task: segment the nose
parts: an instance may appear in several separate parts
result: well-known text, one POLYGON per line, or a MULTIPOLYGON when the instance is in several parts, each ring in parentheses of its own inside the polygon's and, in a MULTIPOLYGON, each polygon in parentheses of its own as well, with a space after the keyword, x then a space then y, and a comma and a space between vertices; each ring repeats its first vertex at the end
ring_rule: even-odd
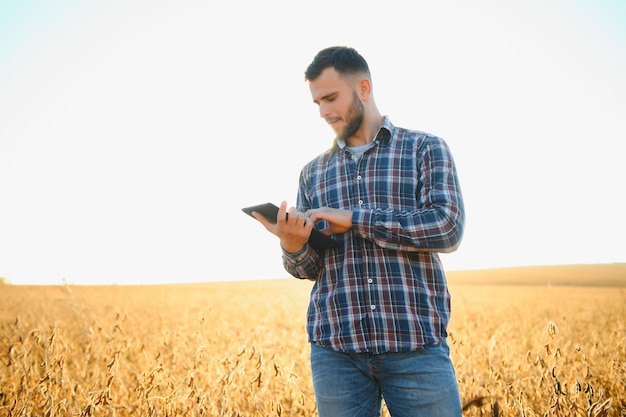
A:
POLYGON ((330 106, 328 104, 324 103, 320 103, 319 106, 319 113, 321 118, 327 118, 328 115, 329 117, 330 112, 329 108, 330 106))

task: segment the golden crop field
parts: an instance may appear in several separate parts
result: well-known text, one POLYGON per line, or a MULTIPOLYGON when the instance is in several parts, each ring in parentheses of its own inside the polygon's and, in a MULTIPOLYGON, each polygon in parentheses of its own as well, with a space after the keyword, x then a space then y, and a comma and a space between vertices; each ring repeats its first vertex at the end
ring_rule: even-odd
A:
MULTIPOLYGON (((309 350, 304 327, 310 282, 288 279, 160 286, 0 286, 0 416, 315 416, 315 407, 308 357, 309 350)), ((449 273, 453 303, 450 342, 466 416, 626 416, 626 265, 457 272, 449 273)))

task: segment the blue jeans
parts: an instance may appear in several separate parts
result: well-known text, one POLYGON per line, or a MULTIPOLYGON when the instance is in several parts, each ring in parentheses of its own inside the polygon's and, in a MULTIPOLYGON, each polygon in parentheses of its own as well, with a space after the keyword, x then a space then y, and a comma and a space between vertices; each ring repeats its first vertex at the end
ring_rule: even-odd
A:
POLYGON ((319 417, 379 417, 383 398, 392 417, 462 417, 460 396, 454 369, 449 356, 449 347, 445 341, 438 345, 428 346, 421 350, 409 352, 387 353, 376 355, 368 353, 354 354, 336 352, 312 343, 310 356, 314 389, 319 417))

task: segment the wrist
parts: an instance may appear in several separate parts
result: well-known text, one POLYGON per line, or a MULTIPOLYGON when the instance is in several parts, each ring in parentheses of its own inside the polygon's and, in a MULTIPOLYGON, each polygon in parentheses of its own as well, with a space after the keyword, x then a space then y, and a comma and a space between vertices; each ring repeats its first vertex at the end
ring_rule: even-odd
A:
POLYGON ((306 245, 307 244, 297 244, 282 242, 282 240, 280 244, 283 251, 284 252, 288 254, 293 255, 298 254, 300 251, 301 253, 306 245))

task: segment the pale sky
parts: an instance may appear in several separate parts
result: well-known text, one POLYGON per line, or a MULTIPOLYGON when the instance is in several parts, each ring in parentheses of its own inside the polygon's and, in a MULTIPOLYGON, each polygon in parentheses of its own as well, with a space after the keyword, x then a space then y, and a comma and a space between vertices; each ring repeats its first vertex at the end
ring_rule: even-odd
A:
POLYGON ((446 139, 456 160, 467 211, 466 233, 458 252, 441 256, 448 270, 528 265, 626 262, 625 190, 626 96, 626 7, 624 1, 521 1, 515 2, 323 1, 304 3, 286 0, 250 1, 66 1, 54 2, 16 1, 0 2, 0 276, 14 284, 115 284, 197 282, 237 279, 285 278, 277 239, 241 211, 241 207, 268 201, 294 204, 300 167, 332 144, 333 132, 318 115, 302 73, 317 51, 331 45, 352 45, 369 61, 378 107, 398 126, 426 131, 446 139))

